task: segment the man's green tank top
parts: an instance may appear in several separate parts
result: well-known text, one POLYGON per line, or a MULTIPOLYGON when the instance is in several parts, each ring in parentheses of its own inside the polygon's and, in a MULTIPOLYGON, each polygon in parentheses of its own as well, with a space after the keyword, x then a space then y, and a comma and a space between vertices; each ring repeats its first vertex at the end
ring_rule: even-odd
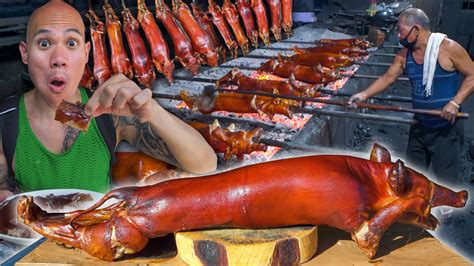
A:
MULTIPOLYGON (((21 95, 19 103, 19 112, 18 117, 19 121, 17 143, 15 151, 15 174, 19 187, 23 192, 46 189, 70 188, 90 190, 100 192, 107 192, 109 189, 109 173, 110 169, 109 164, 111 157, 106 144, 93 117, 87 132, 80 132, 78 137, 69 149, 63 153, 57 154, 50 152, 38 139, 32 130, 26 112, 24 99, 24 95, 21 95)), ((80 89, 83 103, 87 103, 88 97, 84 89, 80 89)))

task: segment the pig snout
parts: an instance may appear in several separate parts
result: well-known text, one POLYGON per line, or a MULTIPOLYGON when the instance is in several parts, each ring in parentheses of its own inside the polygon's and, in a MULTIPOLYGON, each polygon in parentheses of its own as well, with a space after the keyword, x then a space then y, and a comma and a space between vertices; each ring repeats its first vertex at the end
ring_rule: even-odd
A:
POLYGON ((440 185, 435 185, 435 187, 431 202, 432 207, 441 206, 446 206, 457 207, 459 208, 464 207, 467 201, 468 197, 468 193, 466 190, 458 191, 460 192, 455 192, 445 187, 439 186, 440 185))

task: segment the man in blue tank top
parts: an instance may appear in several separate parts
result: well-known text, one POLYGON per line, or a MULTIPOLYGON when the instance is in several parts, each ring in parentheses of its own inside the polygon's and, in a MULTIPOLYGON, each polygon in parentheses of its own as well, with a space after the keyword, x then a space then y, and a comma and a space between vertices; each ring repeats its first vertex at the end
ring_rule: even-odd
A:
POLYGON ((386 90, 403 73, 407 75, 412 85, 413 108, 422 109, 441 109, 443 114, 439 117, 425 115, 415 115, 416 124, 412 126, 410 130, 407 151, 407 161, 423 170, 427 170, 431 163, 438 179, 446 184, 453 184, 457 179, 459 172, 459 161, 463 138, 463 132, 462 121, 456 119, 456 115, 462 104, 474 90, 474 64, 465 49, 455 41, 447 38, 440 40, 438 56, 430 64, 435 64, 432 86, 427 88, 423 81, 423 69, 428 43, 432 34, 429 27, 430 23, 426 14, 421 9, 411 8, 400 14, 397 26, 399 41, 405 47, 396 54, 394 61, 384 75, 378 79, 366 89, 352 96, 348 104, 365 100, 386 90), (459 73, 464 76, 464 82, 460 83, 459 73))

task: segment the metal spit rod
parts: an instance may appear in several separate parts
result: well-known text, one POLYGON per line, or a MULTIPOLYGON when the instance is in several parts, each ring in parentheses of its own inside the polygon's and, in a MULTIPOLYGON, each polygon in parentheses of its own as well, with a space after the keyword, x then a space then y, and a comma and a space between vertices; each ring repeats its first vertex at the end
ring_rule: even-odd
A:
MULTIPOLYGON (((259 49, 260 50, 267 50, 284 51, 291 51, 291 48, 279 47, 264 47, 259 49)), ((383 56, 392 57, 396 56, 396 54, 390 53, 380 53, 370 52, 369 55, 372 56, 383 56)), ((303 49, 307 47, 302 47, 303 49)))
POLYGON ((292 130, 284 125, 271 122, 262 121, 248 118, 236 117, 217 115, 213 115, 211 114, 205 115, 198 113, 192 113, 192 111, 188 109, 168 107, 164 107, 167 111, 177 116, 184 120, 188 119, 189 120, 195 120, 207 123, 211 122, 216 119, 220 122, 224 121, 228 123, 243 123, 243 124, 262 128, 266 130, 278 131, 288 133, 292 130))
MULTIPOLYGON (((179 80, 197 81, 199 82, 214 83, 220 79, 215 78, 211 78, 191 77, 186 77, 174 75, 174 79, 179 80)), ((372 79, 376 79, 380 78, 380 76, 374 75, 354 74, 342 74, 339 76, 343 77, 356 78, 372 79)), ((400 77, 396 80, 399 81, 408 81, 410 80, 406 77, 400 77)), ((222 68, 239 68, 239 66, 231 66, 233 67, 227 66, 219 66, 222 68)), ((243 69, 252 70, 254 70, 248 67, 241 67, 243 69)))
MULTIPOLYGON (((369 114, 349 112, 339 111, 333 111, 318 109, 300 108, 296 108, 294 111, 297 113, 304 113, 316 115, 324 115, 360 119, 364 119, 380 121, 387 122, 391 122, 411 124, 413 123, 413 120, 383 115, 369 114)), ((263 128, 272 128, 273 130, 274 125, 256 120, 250 119, 246 119, 245 121, 241 118, 235 118, 224 116, 216 116, 209 118, 211 119, 226 120, 230 122, 239 123, 244 123, 262 127, 263 128)), ((163 99, 177 100, 181 100, 180 95, 172 95, 156 93, 153 93, 153 97, 163 99)), ((164 108, 176 115, 180 117, 184 117, 184 115, 181 115, 182 110, 175 108, 164 108)), ((196 116, 187 118, 193 118, 198 120, 202 120, 213 115, 191 114, 191 116, 196 116)))
MULTIPOLYGON (((412 98, 408 97, 396 96, 372 96, 370 99, 385 101, 406 102, 412 102, 412 98)), ((338 92, 335 91, 330 89, 320 88, 317 90, 323 94, 335 96, 347 97, 351 97, 353 94, 338 92)), ((153 93, 153 95, 158 95, 154 98, 160 98, 174 100, 181 100, 179 96, 180 95, 169 95, 165 94, 153 93)), ((211 82, 207 82, 205 83, 214 84, 211 82)))
POLYGON ((263 138, 258 142, 265 144, 269 146, 273 146, 280 147, 284 149, 293 150, 297 150, 309 152, 326 153, 330 154, 334 152, 334 149, 330 149, 330 148, 313 145, 304 144, 304 145, 288 142, 281 141, 270 139, 263 138))
POLYGON ((416 122, 412 119, 407 119, 391 116, 373 114, 369 114, 350 112, 330 110, 303 108, 295 108, 295 113, 304 113, 318 115, 323 115, 339 117, 347 118, 364 119, 385 122, 401 123, 406 124, 413 124, 416 122))

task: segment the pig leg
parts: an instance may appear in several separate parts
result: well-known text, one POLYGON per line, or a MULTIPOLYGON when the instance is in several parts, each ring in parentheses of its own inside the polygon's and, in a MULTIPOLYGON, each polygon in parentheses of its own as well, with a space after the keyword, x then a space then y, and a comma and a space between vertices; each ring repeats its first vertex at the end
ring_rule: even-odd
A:
POLYGON ((371 219, 363 223, 356 231, 352 232, 352 237, 358 245, 366 254, 370 258, 374 257, 378 248, 379 242, 384 232, 402 215, 407 212, 411 212, 423 216, 425 211, 427 210, 427 204, 423 198, 419 197, 413 197, 409 198, 396 200, 377 212, 371 219))
POLYGON ((432 215, 426 216, 421 216, 417 214, 413 213, 406 213, 398 219, 398 222, 412 225, 425 229, 431 230, 435 230, 437 226, 439 223, 437 219, 432 215))

